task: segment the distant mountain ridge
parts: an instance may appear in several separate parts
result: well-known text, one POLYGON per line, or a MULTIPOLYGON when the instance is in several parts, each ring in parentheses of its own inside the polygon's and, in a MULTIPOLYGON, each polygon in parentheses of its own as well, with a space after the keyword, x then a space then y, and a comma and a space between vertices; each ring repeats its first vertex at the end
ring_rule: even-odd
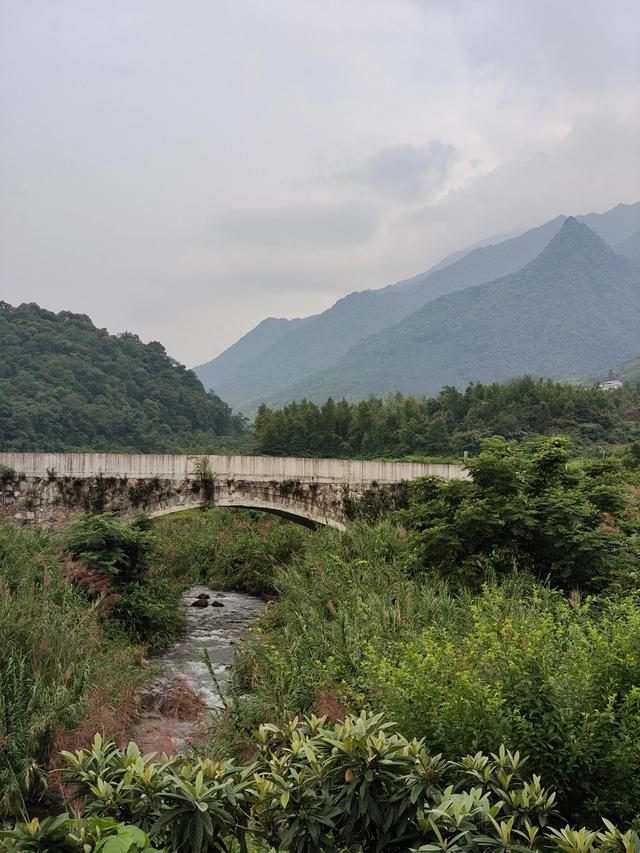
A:
POLYGON ((621 242, 614 246, 616 252, 630 259, 640 265, 640 228, 621 242))
MULTIPOLYGON (((214 360, 193 369, 207 387, 212 388, 238 410, 251 414, 262 401, 279 404, 304 396, 305 382, 340 361, 351 348, 367 338, 395 325, 438 297, 503 277, 519 270, 535 258, 561 229, 566 217, 559 216, 544 224, 513 237, 453 254, 425 273, 378 290, 360 291, 349 294, 322 313, 301 321, 272 321, 281 324, 272 330, 271 338, 264 334, 263 322, 214 360)), ((611 242, 618 243, 629 239, 640 226, 640 202, 632 205, 620 205, 602 214, 593 213, 577 218, 611 242)))
POLYGON ((211 390, 224 384, 227 377, 233 375, 234 371, 241 369, 246 362, 254 358, 258 358, 264 351, 289 332, 307 323, 310 318, 298 318, 289 320, 285 318, 267 318, 260 323, 223 352, 215 359, 193 369, 205 387, 211 390))
MULTIPOLYGON (((611 364, 632 358, 637 352, 640 335, 640 274, 629 260, 618 255, 589 228, 570 216, 545 250, 520 271, 491 282, 444 296, 427 304, 399 324, 357 344, 339 362, 306 383, 304 397, 319 402, 330 396, 355 400, 396 390, 407 393, 436 394, 444 384, 462 387, 471 382, 499 381, 527 373, 552 378, 579 377, 607 369, 611 364)), ((302 392, 302 386, 291 390, 295 394, 302 392)))

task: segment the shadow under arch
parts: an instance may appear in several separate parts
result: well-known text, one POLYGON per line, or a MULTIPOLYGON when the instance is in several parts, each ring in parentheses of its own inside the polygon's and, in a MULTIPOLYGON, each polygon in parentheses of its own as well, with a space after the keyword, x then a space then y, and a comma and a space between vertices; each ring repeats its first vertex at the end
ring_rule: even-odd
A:
POLYGON ((220 508, 227 509, 251 510, 278 516, 297 524, 313 530, 327 526, 342 531, 346 530, 346 524, 335 519, 310 513, 309 511, 292 507, 283 508, 258 501, 247 500, 235 501, 227 501, 223 499, 210 504, 199 501, 188 502, 184 504, 162 508, 148 513, 150 518, 157 518, 176 513, 197 509, 203 510, 220 508))

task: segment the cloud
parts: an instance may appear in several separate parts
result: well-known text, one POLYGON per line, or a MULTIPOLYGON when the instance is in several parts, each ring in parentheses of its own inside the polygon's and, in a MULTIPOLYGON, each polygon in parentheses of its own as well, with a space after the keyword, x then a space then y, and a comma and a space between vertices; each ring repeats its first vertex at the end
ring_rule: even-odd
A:
POLYGON ((296 0, 182 0, 115 0, 100 4, 76 0, 0 2, 0 273, 3 299, 89 313, 99 325, 161 340, 176 358, 190 365, 211 358, 267 315, 299 316, 320 311, 350 291, 381 286, 423 271, 449 253, 492 234, 521 230, 562 213, 601 210, 640 198, 640 9, 637 0, 329 0, 321 4, 296 0))
POLYGON ((373 236, 378 226, 377 213, 372 206, 354 201, 335 205, 317 204, 301 204, 278 208, 244 209, 227 211, 218 218, 215 225, 215 235, 218 241, 228 242, 256 247, 275 248, 287 247, 291 249, 305 247, 327 249, 344 248, 365 242, 373 236))
POLYGON ((434 197, 443 187, 459 154, 457 147, 438 139, 433 139, 425 145, 403 144, 385 147, 369 158, 338 174, 337 179, 358 188, 363 187, 368 188, 382 197, 401 202, 427 201, 434 197))

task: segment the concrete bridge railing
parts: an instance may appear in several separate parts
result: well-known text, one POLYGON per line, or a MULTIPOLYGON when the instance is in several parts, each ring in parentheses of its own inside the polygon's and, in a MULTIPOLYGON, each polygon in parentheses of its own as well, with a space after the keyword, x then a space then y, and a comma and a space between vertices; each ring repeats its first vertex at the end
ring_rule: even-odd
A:
POLYGON ((445 480, 470 478, 462 465, 263 456, 91 453, 0 453, 0 466, 15 473, 10 479, 5 472, 1 495, 0 515, 6 519, 62 527, 71 515, 80 511, 114 511, 125 515, 141 511, 157 516, 192 508, 208 506, 249 507, 277 513, 305 523, 329 525, 343 529, 355 504, 371 492, 398 490, 405 482, 432 474, 445 480))

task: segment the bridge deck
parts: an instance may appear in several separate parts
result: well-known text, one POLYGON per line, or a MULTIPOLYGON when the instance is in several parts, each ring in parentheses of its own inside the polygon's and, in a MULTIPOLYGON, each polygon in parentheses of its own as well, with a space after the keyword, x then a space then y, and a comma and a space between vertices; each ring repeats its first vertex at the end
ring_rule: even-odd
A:
POLYGON ((468 479, 469 475, 464 466, 453 464, 421 463, 312 458, 229 455, 215 455, 201 456, 170 454, 76 453, 4 453, 0 454, 0 464, 12 469, 26 477, 47 477, 50 471, 57 476, 84 479, 98 476, 137 479, 158 478, 175 481, 197 478, 199 466, 206 460, 208 467, 217 479, 276 482, 288 481, 353 484, 371 483, 388 484, 411 480, 428 475, 435 475, 445 480, 456 479, 468 479))

